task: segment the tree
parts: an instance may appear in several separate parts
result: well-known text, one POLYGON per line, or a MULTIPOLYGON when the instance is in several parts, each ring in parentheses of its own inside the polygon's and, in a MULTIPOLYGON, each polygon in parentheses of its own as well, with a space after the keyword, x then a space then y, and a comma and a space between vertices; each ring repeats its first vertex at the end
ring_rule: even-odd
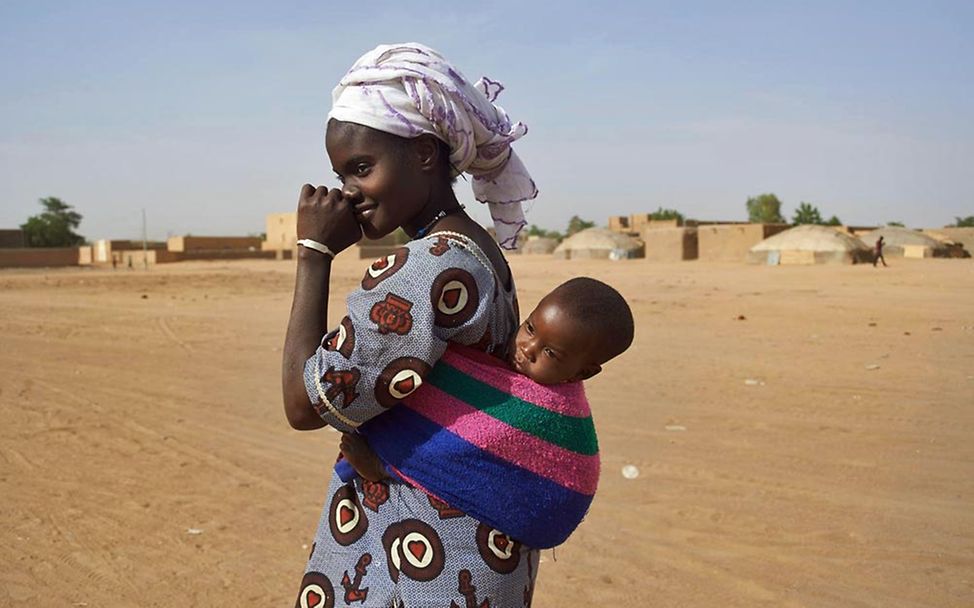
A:
POLYGON ((544 238, 551 238, 558 241, 562 240, 562 235, 558 231, 552 230, 548 230, 541 228, 533 224, 529 226, 527 233, 528 236, 536 236, 544 238))
POLYGON ((819 210, 814 206, 806 202, 801 202, 795 212, 792 219, 793 223, 798 224, 812 224, 821 225, 823 222, 819 210))
POLYGON ((951 226, 947 227, 974 227, 974 216, 968 216, 964 218, 959 217, 955 217, 955 223, 951 226))
POLYGON ((47 197, 38 200, 45 211, 39 215, 29 217, 26 222, 20 226, 24 233, 28 247, 67 247, 79 245, 84 243, 84 237, 74 232, 82 220, 82 216, 70 206, 57 197, 47 197))
POLYGON ((885 224, 888 226, 897 227, 905 227, 904 223, 903 223, 899 221, 889 221, 885 224))
POLYGON ((784 223, 785 221, 780 212, 781 202, 773 193, 766 193, 748 199, 746 205, 750 222, 759 223, 784 223))
POLYGON ((653 220, 677 220, 678 225, 683 225, 685 217, 681 213, 673 209, 665 209, 660 206, 657 211, 651 213, 650 216, 653 220))
POLYGON ((823 224, 830 226, 841 226, 842 224, 841 220, 835 215, 833 215, 823 224))
POLYGON ((595 226, 594 222, 584 220, 577 215, 574 215, 569 221, 565 236, 567 237, 581 231, 595 226))

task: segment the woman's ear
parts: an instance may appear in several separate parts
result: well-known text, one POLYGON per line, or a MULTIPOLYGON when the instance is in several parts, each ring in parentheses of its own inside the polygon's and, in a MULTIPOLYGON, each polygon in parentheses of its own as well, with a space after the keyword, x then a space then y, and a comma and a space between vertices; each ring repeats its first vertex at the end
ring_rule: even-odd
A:
POLYGON ((413 140, 413 145, 415 157, 418 162, 420 170, 424 172, 429 172, 435 169, 439 164, 440 147, 437 139, 430 135, 425 134, 418 137, 413 140))

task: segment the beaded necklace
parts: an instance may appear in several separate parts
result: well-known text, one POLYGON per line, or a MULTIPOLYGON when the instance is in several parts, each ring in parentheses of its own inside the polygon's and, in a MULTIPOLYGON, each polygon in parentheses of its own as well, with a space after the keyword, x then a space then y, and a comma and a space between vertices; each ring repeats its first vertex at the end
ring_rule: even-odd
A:
POLYGON ((486 255, 474 241, 465 235, 457 232, 441 230, 431 234, 426 238, 431 239, 434 237, 442 236, 451 238, 470 253, 480 264, 486 268, 491 275, 495 274, 493 266, 489 259, 486 255))
POLYGON ((439 221, 448 215, 461 211, 466 207, 462 204, 448 210, 442 210, 436 214, 432 220, 422 228, 417 231, 416 238, 423 238, 432 227, 439 221))

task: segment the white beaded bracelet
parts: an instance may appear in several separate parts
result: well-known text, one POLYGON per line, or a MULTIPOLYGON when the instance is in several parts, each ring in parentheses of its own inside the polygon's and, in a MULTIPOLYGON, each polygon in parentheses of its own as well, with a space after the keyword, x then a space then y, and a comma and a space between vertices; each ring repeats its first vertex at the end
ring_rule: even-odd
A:
POLYGON ((296 244, 307 248, 315 250, 333 259, 335 257, 335 253, 330 250, 326 245, 311 239, 298 239, 296 244))

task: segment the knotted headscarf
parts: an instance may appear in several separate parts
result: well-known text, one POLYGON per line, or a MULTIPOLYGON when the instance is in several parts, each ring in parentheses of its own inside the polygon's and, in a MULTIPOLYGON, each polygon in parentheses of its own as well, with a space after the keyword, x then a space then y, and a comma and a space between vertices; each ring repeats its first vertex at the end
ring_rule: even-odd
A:
POLYGON ((455 171, 469 173, 473 178, 472 188, 476 199, 488 204, 500 245, 507 249, 516 249, 517 235, 525 224, 521 202, 537 197, 538 190, 523 164, 511 147, 512 143, 527 133, 527 126, 520 122, 512 123, 506 112, 494 102, 504 86, 485 77, 472 84, 436 51, 417 43, 378 46, 358 59, 333 90, 333 106, 328 118, 359 124, 406 138, 430 134, 447 143, 451 151, 450 161, 455 171))

